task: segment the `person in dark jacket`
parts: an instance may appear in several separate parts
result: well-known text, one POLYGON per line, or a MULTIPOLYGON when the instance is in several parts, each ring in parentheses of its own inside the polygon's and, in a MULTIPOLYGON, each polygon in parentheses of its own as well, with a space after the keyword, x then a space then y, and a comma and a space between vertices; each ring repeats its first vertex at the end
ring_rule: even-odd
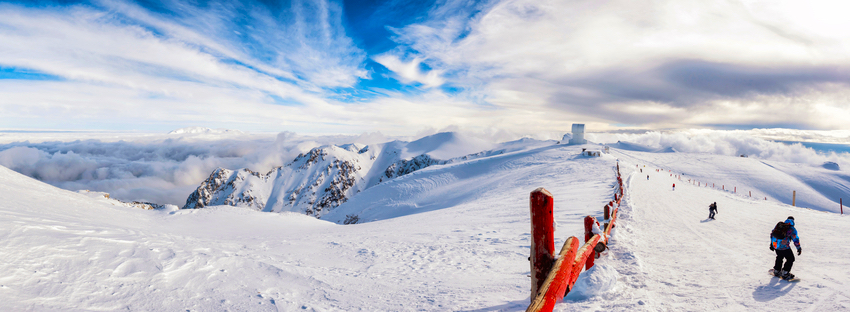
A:
POLYGON ((710 213, 708 218, 714 220, 715 218, 714 217, 717 212, 717 205, 715 201, 714 203, 713 203, 709 205, 709 211, 710 213))
POLYGON ((776 253, 776 258, 774 268, 774 275, 783 279, 790 280, 794 278, 794 275, 790 273, 792 267, 795 260, 794 254, 790 247, 790 242, 793 241, 797 250, 797 255, 801 255, 801 248, 797 231, 794 226, 794 216, 790 216, 783 222, 790 225, 785 234, 785 237, 781 239, 775 238, 771 232, 771 244, 770 249, 776 253), (783 264, 783 260, 785 260, 784 267, 783 264))

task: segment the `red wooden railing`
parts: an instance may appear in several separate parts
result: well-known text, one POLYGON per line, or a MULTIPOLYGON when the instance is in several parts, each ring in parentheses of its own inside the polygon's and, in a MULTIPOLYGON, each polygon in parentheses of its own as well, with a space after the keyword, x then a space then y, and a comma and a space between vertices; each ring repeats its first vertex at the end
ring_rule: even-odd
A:
POLYGON ((554 248, 553 207, 554 199, 550 193, 541 187, 531 193, 531 216, 532 242, 531 251, 532 301, 526 311, 552 311, 556 303, 569 293, 581 272, 592 267, 598 252, 603 251, 607 245, 610 232, 614 225, 624 193, 623 181, 620 172, 618 162, 617 167, 618 189, 612 201, 604 207, 607 224, 602 235, 592 233, 593 224, 597 222, 592 216, 586 216, 585 221, 585 244, 579 248, 577 239, 574 235, 567 239, 556 259, 553 254, 554 248), (610 213, 609 221, 609 206, 614 209, 610 213))

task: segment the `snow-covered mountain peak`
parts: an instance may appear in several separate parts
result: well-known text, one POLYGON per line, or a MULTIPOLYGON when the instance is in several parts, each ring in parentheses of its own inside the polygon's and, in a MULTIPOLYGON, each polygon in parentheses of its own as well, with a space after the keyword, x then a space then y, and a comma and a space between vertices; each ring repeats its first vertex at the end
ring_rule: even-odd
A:
POLYGON ((449 159, 471 154, 491 149, 496 145, 480 139, 467 136, 454 132, 443 132, 421 138, 412 142, 406 144, 402 156, 405 158, 414 157, 419 155, 426 154, 438 159, 449 159))
POLYGON ((189 197, 183 208, 200 208, 212 205, 231 205, 271 212, 294 212, 303 213, 320 218, 364 190, 385 182, 432 166, 463 162, 479 158, 490 157, 546 145, 553 145, 555 141, 522 140, 496 145, 452 133, 440 133, 411 142, 393 141, 380 144, 367 145, 355 143, 340 145, 324 145, 300 154, 291 161, 264 174, 257 173, 247 169, 231 170, 220 168, 214 171, 189 197))
POLYGON ((349 151, 353 152, 362 153, 368 151, 368 146, 364 144, 358 143, 352 143, 348 144, 338 145, 336 147, 349 151))
POLYGON ((232 170, 221 168, 215 170, 187 199, 184 209, 201 208, 212 205, 228 205, 246 207, 262 211, 277 212, 293 211, 320 217, 329 211, 345 202, 354 195, 385 180, 393 178, 436 164, 446 163, 424 155, 403 159, 401 151, 405 145, 397 141, 369 146, 361 144, 327 145, 314 148, 307 152, 300 154, 291 161, 264 174, 257 173, 248 169, 232 170))

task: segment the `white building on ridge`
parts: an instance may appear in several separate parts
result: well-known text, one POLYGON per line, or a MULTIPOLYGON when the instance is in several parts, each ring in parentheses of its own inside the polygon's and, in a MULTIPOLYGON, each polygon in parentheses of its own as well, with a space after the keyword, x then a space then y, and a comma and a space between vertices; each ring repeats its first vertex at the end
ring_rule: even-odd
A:
POLYGON ((585 129, 585 125, 583 124, 572 124, 572 137, 569 142, 569 144, 585 144, 588 142, 587 141, 584 137, 585 129))

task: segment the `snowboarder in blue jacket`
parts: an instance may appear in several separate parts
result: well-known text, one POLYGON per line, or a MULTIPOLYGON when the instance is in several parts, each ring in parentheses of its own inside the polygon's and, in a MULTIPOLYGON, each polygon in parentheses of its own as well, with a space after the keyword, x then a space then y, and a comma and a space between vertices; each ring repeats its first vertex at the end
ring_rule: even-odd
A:
POLYGON ((771 242, 770 249, 776 253, 776 258, 774 268, 774 275, 790 281, 795 276, 789 272, 792 267, 795 260, 794 254, 790 247, 790 242, 793 241, 797 250, 797 255, 801 255, 801 248, 797 231, 794 226, 795 225, 793 216, 790 216, 784 221, 786 230, 780 231, 785 233, 774 233, 779 229, 780 225, 778 224, 771 233, 771 242), (785 260, 785 263, 783 267, 783 260, 785 260))

